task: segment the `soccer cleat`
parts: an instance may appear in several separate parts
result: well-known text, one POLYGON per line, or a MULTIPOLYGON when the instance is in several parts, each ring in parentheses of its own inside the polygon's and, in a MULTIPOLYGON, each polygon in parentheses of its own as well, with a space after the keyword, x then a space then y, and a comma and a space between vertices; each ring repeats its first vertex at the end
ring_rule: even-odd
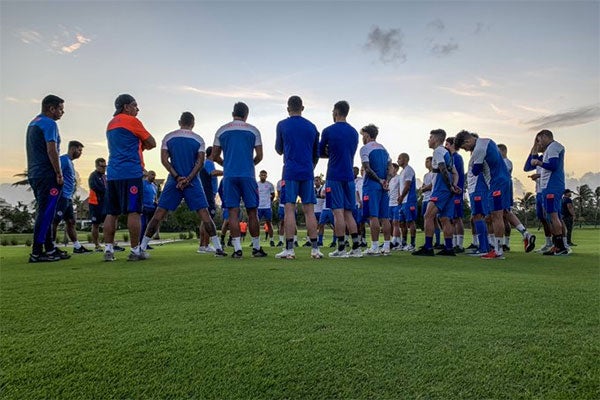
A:
POLYGON ((146 248, 146 250, 154 250, 154 248, 148 244, 146 248))
POLYGON ((536 236, 530 234, 524 238, 524 244, 525 252, 528 253, 534 250, 535 246, 536 238, 536 236))
POLYGON ((207 253, 215 253, 216 251, 215 247, 214 246, 209 244, 205 249, 207 253))
POLYGON ((278 259, 286 259, 289 251, 288 249, 285 249, 275 255, 275 258, 278 259))
POLYGON ((111 262, 116 260, 115 255, 114 257, 114 252, 106 251, 104 253, 104 261, 107 262, 111 262))
POLYGON ((125 251, 125 248, 117 245, 115 244, 113 247, 113 251, 117 251, 121 252, 125 251))
POLYGON ((100 246, 95 246, 95 250, 93 251, 98 252, 102 252, 105 250, 100 246))
POLYGON ((474 250, 478 249, 478 246, 472 243, 465 249, 468 250, 474 250))
POLYGON ((252 249, 252 257, 267 257, 267 253, 265 253, 261 246, 259 249, 252 249))
POLYGON ((320 252, 318 248, 312 248, 311 251, 311 258, 316 259, 321 259, 325 256, 322 255, 324 254, 320 252))
POLYGON ((465 253, 465 248, 463 247, 455 246, 453 249, 454 253, 456 254, 465 253))
POLYGON ((557 249, 557 250, 554 255, 557 256, 565 256, 569 255, 571 251, 567 248, 562 248, 564 249, 557 249))
POLYGON ((226 257, 227 255, 228 254, 224 252, 223 249, 216 249, 214 253, 214 256, 217 257, 226 257))
POLYGON ((337 243, 336 242, 332 242, 329 246, 330 248, 334 248, 337 247, 337 243))
POLYGON ((92 253, 92 251, 88 249, 83 246, 82 246, 78 248, 74 248, 73 253, 75 254, 79 254, 92 253))
POLYGON ((347 258, 349 257, 348 252, 347 254, 345 250, 336 250, 334 251, 329 253, 328 256, 331 258, 347 258))
POLYGON ((491 250, 491 251, 479 257, 482 259, 505 259, 505 257, 501 254, 496 253, 496 251, 495 250, 491 250))
POLYGON ((270 247, 275 247, 275 243, 272 239, 270 242, 270 247))
POLYGON ((411 253, 414 256, 434 256, 434 250, 432 249, 428 249, 424 247, 419 248, 421 249, 415 251, 411 253))
POLYGON ((475 250, 469 253, 466 253, 470 256, 476 257, 480 257, 488 253, 478 250, 480 249, 475 249, 475 250))
POLYGON ((32 254, 30 254, 28 263, 50 262, 60 261, 60 257, 59 257, 55 255, 49 255, 45 253, 42 253, 38 255, 32 254))
POLYGON ((208 253, 207 252, 206 247, 204 246, 199 246, 198 250, 197 248, 197 253, 204 254, 208 253))
POLYGON ((283 242, 281 241, 279 241, 276 246, 277 247, 282 247, 283 246, 283 242))
POLYGON ((65 251, 63 251, 55 247, 52 251, 48 252, 47 253, 48 256, 57 257, 60 259, 58 260, 63 260, 71 258, 71 255, 69 254, 65 251))
POLYGON ((408 252, 413 252, 415 250, 415 246, 411 244, 405 246, 400 250, 408 252))
POLYGON ((575 247, 578 245, 574 243, 569 243, 567 244, 571 247, 575 247))
POLYGON ((552 245, 544 245, 543 247, 535 251, 537 253, 543 253, 551 249, 552 247, 552 245))
POLYGON ((361 253, 364 256, 369 256, 373 257, 382 255, 381 254, 381 251, 378 249, 375 250, 371 248, 369 248, 361 253))
POLYGON ((359 245, 361 248, 365 248, 369 246, 368 245, 366 241, 362 241, 359 245))
POLYGON ((305 247, 312 247, 312 243, 309 241, 308 241, 302 246, 305 247))
POLYGON ((436 255, 441 256, 456 256, 456 254, 453 249, 448 249, 444 248, 444 249, 439 251, 436 255))
POLYGON ((231 257, 237 259, 241 259, 243 256, 242 250, 237 250, 232 253, 231 257))
POLYGON ((550 249, 542 253, 542 255, 549 256, 553 256, 559 250, 554 246, 553 245, 550 249))
POLYGON ((391 255, 391 253, 390 249, 384 249, 386 248, 382 249, 381 248, 380 254, 383 256, 387 256, 391 255))
POLYGON ((362 252, 359 247, 355 249, 353 249, 347 252, 348 257, 355 258, 362 258, 363 256, 362 252))
POLYGON ((128 256, 127 261, 140 261, 146 259, 145 255, 140 251, 140 252, 141 253, 137 254, 132 251, 131 250, 128 256))
POLYGON ((437 250, 441 250, 445 248, 445 245, 441 244, 437 244, 433 246, 433 249, 437 250))
POLYGON ((502 247, 503 252, 510 252, 510 247, 507 245, 503 244, 502 247))

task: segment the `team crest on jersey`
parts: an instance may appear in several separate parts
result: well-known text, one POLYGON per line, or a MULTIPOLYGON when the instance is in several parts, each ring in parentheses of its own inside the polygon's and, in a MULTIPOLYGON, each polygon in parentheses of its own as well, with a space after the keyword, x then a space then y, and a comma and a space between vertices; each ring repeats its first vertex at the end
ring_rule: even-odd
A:
POLYGON ((131 194, 136 195, 138 192, 138 187, 136 186, 131 186, 129 191, 130 191, 131 194))
POLYGON ((57 188, 51 188, 50 193, 51 196, 57 196, 59 192, 57 188))

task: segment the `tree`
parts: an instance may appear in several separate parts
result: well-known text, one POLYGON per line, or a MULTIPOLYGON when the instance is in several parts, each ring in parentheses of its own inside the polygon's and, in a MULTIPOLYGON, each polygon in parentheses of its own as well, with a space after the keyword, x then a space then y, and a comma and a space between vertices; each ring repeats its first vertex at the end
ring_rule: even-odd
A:
POLYGON ((594 226, 597 227, 599 220, 598 222, 598 217, 600 209, 600 186, 597 186, 594 192, 595 198, 594 226))
POLYGON ((594 198, 594 193, 589 186, 589 185, 585 184, 577 188, 579 195, 578 201, 579 203, 579 214, 580 228, 583 221, 587 221, 590 216, 590 212, 595 209, 593 204, 594 198))
POLYGON ((534 209, 535 204, 536 200, 536 196, 531 192, 526 192, 522 198, 517 198, 516 207, 516 212, 519 219, 524 222, 524 226, 528 226, 528 222, 530 215, 534 209))
POLYGON ((3 228, 11 232, 18 233, 31 232, 33 229, 33 214, 29 210, 29 206, 18 201, 18 205, 0 210, 0 218, 3 223, 3 228))
POLYGON ((28 171, 26 170, 22 173, 21 173, 13 175, 15 177, 23 178, 11 184, 11 186, 17 187, 18 186, 29 186, 27 190, 31 191, 31 187, 29 183, 28 176, 28 171))

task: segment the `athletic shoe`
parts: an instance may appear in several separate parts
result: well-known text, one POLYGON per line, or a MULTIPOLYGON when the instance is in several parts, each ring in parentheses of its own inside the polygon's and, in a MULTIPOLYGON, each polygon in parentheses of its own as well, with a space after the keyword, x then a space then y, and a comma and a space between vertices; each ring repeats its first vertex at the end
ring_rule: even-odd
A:
POLYGON ((445 245, 441 244, 437 244, 433 246, 433 249, 436 250, 440 250, 445 249, 445 245))
POLYGON ((285 249, 275 255, 275 258, 278 259, 287 259, 289 255, 292 255, 292 259, 295 258, 295 254, 293 249, 291 250, 285 249))
POLYGON ((309 241, 308 241, 302 246, 305 247, 312 247, 312 243, 309 241))
POLYGON ((281 241, 279 241, 276 246, 277 247, 282 247, 283 246, 283 242, 281 241))
POLYGON ((225 257, 228 255, 221 249, 216 249, 214 253, 214 256, 217 257, 225 257))
POLYGON ((336 250, 334 251, 329 253, 328 256, 331 258, 347 258, 349 257, 348 253, 344 250, 336 250))
POLYGON ((207 253, 214 253, 216 252, 216 248, 212 245, 209 244, 205 249, 207 253))
POLYGON ((114 252, 105 251, 104 254, 104 261, 107 262, 111 262, 116 260, 115 255, 114 257, 114 252))
POLYGON ((93 251, 98 252, 102 252, 105 250, 100 246, 95 246, 95 250, 93 251))
POLYGON ((554 255, 557 256, 565 256, 570 254, 570 252, 568 248, 564 248, 562 249, 558 249, 555 253, 554 255))
POLYGON ((139 254, 137 254, 132 251, 131 250, 128 256, 127 261, 140 261, 149 258, 149 255, 141 250, 139 254))
POLYGON ((359 245, 361 248, 365 248, 369 246, 368 245, 366 241, 362 241, 359 245))
POLYGON ((355 258, 359 258, 363 257, 362 250, 361 252, 360 248, 355 248, 357 249, 353 249, 347 252, 348 257, 355 258))
POLYGON ((42 253, 38 255, 32 254, 30 254, 28 263, 50 262, 53 262, 61 260, 59 259, 61 258, 56 255, 49 255, 45 253, 42 253))
POLYGON ((535 246, 536 238, 536 236, 534 235, 529 234, 529 235, 525 237, 523 241, 524 245, 525 252, 528 253, 534 250, 535 246))
POLYGON ((275 247, 275 243, 272 239, 270 242, 270 247, 275 247))
POLYGON ((375 250, 371 248, 369 248, 361 253, 364 256, 372 256, 372 257, 381 255, 381 251, 378 249, 375 250))
POLYGON ((261 246, 259 249, 252 249, 252 257, 267 257, 267 253, 265 253, 261 246))
POLYGON ((197 253, 204 254, 206 254, 207 253, 206 248, 205 246, 199 246, 197 250, 197 253))
POLYGON ((398 247, 401 247, 399 243, 395 243, 391 242, 390 245, 390 250, 393 250, 398 247))
POLYGON ((52 251, 48 252, 47 255, 50 256, 59 257, 60 260, 63 260, 71 258, 71 255, 66 252, 55 247, 52 251))
POLYGON ((435 255, 440 256, 456 256, 456 254, 453 249, 448 249, 444 248, 444 249, 440 251, 435 255))
POLYGON ((537 253, 543 253, 549 250, 554 246, 550 245, 544 245, 543 247, 535 251, 537 253))
POLYGON ((413 252, 415 250, 415 246, 411 244, 405 246, 400 250, 408 252, 413 252))
POLYGON ((241 259, 243 256, 242 250, 237 250, 232 253, 231 257, 237 259, 241 259))
POLYGON ((391 255, 391 253, 390 249, 382 249, 380 252, 381 255, 383 256, 387 256, 391 255))
POLYGON ((428 249, 424 247, 419 248, 421 249, 415 251, 411 253, 414 256, 434 256, 434 250, 432 249, 428 249))
POLYGON ((337 247, 337 243, 336 242, 332 242, 329 246, 331 248, 335 248, 337 247))
POLYGON ((569 243, 567 244, 571 247, 575 247, 578 245, 574 243, 569 243))
POLYGON ((551 256, 553 256, 558 250, 558 248, 554 246, 551 247, 551 248, 546 251, 542 253, 542 255, 551 256))
POLYGON ((148 244, 146 248, 146 250, 154 250, 154 248, 148 244))
POLYGON ((463 247, 455 246, 453 249, 454 253, 456 254, 465 253, 465 248, 463 247))
POLYGON ((468 250, 474 250, 478 249, 478 246, 472 243, 465 249, 468 250))
POLYGON ((299 247, 299 245, 297 241, 294 242, 294 247, 299 247))
POLYGON ((75 254, 79 254, 92 253, 92 251, 88 249, 83 246, 82 246, 78 248, 74 248, 73 253, 75 254))
POLYGON ((485 254, 480 257, 482 259, 505 259, 505 257, 501 254, 496 253, 496 251, 495 250, 491 250, 491 251, 485 254))
POLYGON ((311 258, 316 259, 322 259, 324 256, 322 252, 320 252, 318 248, 312 248, 311 251, 311 258))
POLYGON ((121 252, 125 251, 125 248, 117 245, 115 244, 113 247, 113 251, 117 251, 121 252))
POLYGON ((478 250, 480 249, 475 249, 475 250, 469 253, 466 253, 470 256, 476 257, 480 257, 488 253, 478 250))

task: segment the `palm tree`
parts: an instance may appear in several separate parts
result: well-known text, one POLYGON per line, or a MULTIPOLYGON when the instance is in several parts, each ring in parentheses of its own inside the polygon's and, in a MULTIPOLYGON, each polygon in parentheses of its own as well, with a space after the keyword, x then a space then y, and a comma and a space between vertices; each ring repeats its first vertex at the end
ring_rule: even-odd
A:
POLYGON ((597 227, 598 221, 598 215, 600 208, 600 186, 597 186, 594 192, 595 198, 595 209, 594 226, 597 227))
POLYGON ((593 208, 592 200, 594 199, 594 194, 589 185, 585 184, 577 188, 579 196, 578 201, 579 199, 579 213, 580 229, 581 227, 581 221, 585 220, 585 216, 591 208, 593 208), (586 210, 586 213, 583 211, 586 210))
POLYGON ((523 217, 524 225, 527 226, 528 224, 528 215, 531 209, 535 204, 535 195, 531 192, 526 192, 522 198, 518 199, 517 203, 517 207, 523 214, 519 217, 523 217))
POLYGON ((11 186, 17 187, 18 186, 30 186, 26 189, 31 192, 31 187, 29 183, 28 176, 28 172, 26 169, 23 173, 19 173, 12 176, 18 177, 23 179, 13 183, 12 184, 11 186))

